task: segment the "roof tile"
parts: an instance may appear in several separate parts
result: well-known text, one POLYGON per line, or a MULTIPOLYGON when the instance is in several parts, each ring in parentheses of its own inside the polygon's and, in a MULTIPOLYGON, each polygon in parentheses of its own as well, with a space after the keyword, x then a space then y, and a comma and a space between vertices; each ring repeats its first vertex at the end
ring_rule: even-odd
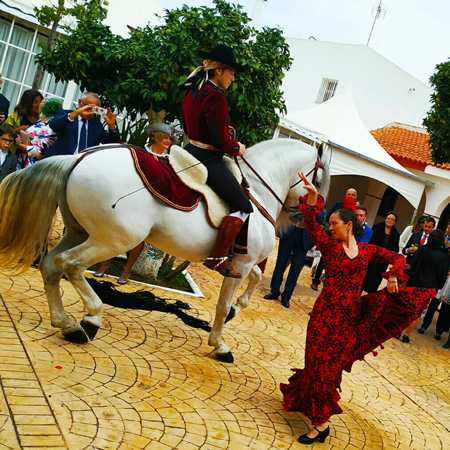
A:
POLYGON ((408 167, 408 162, 419 164, 435 166, 443 169, 450 170, 450 163, 440 164, 435 164, 431 158, 431 150, 428 133, 415 131, 407 128, 403 128, 401 123, 386 127, 371 131, 372 135, 378 142, 392 157, 405 162, 405 167, 408 167))

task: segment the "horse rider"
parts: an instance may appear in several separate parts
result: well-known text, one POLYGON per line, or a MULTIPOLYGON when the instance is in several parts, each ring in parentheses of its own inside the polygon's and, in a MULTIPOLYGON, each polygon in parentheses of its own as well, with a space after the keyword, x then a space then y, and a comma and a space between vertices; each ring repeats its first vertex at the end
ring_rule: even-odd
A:
POLYGON ((233 269, 227 258, 228 252, 245 221, 253 210, 251 203, 239 183, 227 167, 223 159, 226 153, 232 156, 244 156, 246 146, 230 137, 227 102, 221 90, 226 90, 234 80, 236 71, 244 71, 244 67, 237 63, 233 49, 225 45, 217 45, 209 52, 197 51, 196 55, 204 59, 203 64, 190 74, 183 84, 185 91, 182 107, 184 130, 190 142, 184 148, 203 164, 208 170, 207 184, 230 206, 230 215, 223 219, 214 248, 204 263, 206 267, 217 271, 225 277, 242 278, 241 274, 233 269))

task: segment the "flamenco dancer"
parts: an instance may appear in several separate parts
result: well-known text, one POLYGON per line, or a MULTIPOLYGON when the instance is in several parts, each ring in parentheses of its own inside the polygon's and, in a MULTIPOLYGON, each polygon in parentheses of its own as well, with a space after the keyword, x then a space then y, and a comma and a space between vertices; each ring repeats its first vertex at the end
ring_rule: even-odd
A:
POLYGON ((435 289, 405 288, 397 286, 408 278, 403 272, 405 258, 397 253, 366 243, 357 243, 355 238, 362 234, 362 227, 353 211, 346 209, 337 210, 330 217, 331 237, 325 234, 314 218, 323 209, 324 199, 318 194, 314 185, 301 172, 300 177, 308 194, 301 198, 299 207, 305 217, 305 224, 309 235, 316 246, 322 253, 327 274, 327 283, 316 301, 308 323, 305 353, 305 364, 303 369, 291 369, 296 373, 289 378, 289 383, 279 385, 284 397, 283 406, 286 411, 300 411, 311 420, 312 428, 308 433, 299 437, 298 442, 309 445, 317 440, 323 444, 330 432, 328 421, 332 415, 342 413, 338 400, 343 369, 350 372, 353 363, 372 351, 385 341, 397 335, 414 320, 419 317, 421 311, 436 294, 435 289), (370 262, 392 264, 391 270, 382 275, 388 280, 387 288, 361 297, 362 284, 370 262))

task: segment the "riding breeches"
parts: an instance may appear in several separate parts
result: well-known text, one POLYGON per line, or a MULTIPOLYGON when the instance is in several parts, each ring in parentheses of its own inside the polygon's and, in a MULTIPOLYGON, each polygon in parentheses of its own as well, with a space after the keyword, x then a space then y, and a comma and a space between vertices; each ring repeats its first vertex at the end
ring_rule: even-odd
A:
POLYGON ((225 154, 204 149, 189 144, 184 148, 187 151, 202 163, 208 169, 208 175, 206 184, 210 186, 214 192, 230 206, 230 214, 239 211, 246 213, 252 213, 253 209, 249 199, 240 185, 223 160, 225 154))

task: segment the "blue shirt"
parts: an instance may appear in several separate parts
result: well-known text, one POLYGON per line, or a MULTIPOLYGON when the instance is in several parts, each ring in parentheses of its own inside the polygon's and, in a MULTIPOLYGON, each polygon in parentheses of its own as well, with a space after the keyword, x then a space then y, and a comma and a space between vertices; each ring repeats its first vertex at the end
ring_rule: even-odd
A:
POLYGON ((373 234, 373 231, 365 222, 361 225, 363 225, 363 232, 361 236, 355 239, 359 243, 368 243, 370 240, 373 234))

